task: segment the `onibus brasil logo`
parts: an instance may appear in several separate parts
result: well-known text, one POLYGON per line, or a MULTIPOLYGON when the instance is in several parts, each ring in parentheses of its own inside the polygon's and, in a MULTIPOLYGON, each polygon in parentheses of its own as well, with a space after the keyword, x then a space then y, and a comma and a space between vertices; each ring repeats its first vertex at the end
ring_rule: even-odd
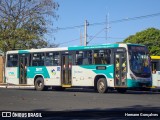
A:
POLYGON ((51 73, 52 75, 56 75, 56 71, 53 69, 52 68, 51 73))

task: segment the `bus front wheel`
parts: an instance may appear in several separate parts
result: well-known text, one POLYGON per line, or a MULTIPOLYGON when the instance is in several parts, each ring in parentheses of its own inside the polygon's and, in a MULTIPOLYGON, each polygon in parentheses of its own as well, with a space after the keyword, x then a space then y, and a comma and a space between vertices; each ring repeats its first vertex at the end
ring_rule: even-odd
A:
POLYGON ((106 93, 108 90, 107 83, 105 78, 100 78, 97 82, 97 91, 100 93, 106 93))
POLYGON ((35 84, 35 89, 38 91, 42 91, 47 89, 48 88, 44 85, 44 81, 42 77, 38 77, 37 79, 36 77, 35 84))

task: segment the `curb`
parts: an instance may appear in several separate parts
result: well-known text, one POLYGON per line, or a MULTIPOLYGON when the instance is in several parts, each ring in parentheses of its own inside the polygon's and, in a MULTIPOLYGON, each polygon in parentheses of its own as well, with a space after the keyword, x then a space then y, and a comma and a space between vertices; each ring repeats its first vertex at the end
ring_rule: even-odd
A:
POLYGON ((7 88, 7 86, 0 86, 0 88, 7 88))

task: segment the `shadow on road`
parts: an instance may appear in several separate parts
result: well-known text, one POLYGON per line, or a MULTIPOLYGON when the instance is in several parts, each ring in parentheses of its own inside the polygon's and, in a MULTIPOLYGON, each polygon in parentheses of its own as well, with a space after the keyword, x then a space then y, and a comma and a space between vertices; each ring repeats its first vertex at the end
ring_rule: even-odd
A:
MULTIPOLYGON (((13 88, 15 89, 9 89, 12 90, 21 90, 28 91, 43 92, 50 92, 48 91, 53 92, 76 92, 91 93, 97 93, 98 94, 94 89, 86 88, 66 88, 66 89, 61 91, 59 90, 55 90, 50 88, 46 91, 37 91, 34 89, 19 88, 17 89, 13 88)), ((160 92, 154 91, 140 91, 136 90, 138 91, 132 90, 127 90, 127 92, 125 93, 119 93, 115 90, 108 90, 108 92, 104 94, 112 93, 110 94, 114 93, 112 94, 116 93, 114 94, 160 94, 160 92)), ((3 89, 7 89, 5 88, 0 88, 3 89)))

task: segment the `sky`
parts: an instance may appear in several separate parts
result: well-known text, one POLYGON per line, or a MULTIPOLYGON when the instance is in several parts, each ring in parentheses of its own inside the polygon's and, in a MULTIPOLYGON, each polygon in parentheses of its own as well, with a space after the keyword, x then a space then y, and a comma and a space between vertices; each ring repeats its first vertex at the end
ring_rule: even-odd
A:
POLYGON ((151 15, 156 13, 160 13, 160 0, 56 0, 56 2, 58 2, 60 6, 57 12, 59 16, 58 20, 53 20, 53 28, 51 29, 61 28, 65 28, 82 25, 83 26, 73 29, 65 29, 54 30, 47 35, 48 40, 53 43, 58 44, 59 44, 59 47, 77 46, 81 45, 80 38, 82 38, 83 39, 82 43, 84 46, 84 39, 79 36, 84 36, 84 24, 85 20, 87 20, 89 24, 87 27, 87 41, 89 41, 88 45, 93 45, 111 43, 120 42, 131 35, 137 34, 136 33, 146 29, 152 27, 159 29, 160 29, 160 14, 157 16, 141 18, 142 19, 131 20, 114 23, 112 22, 115 21, 124 19, 126 20, 130 18, 138 17, 142 16, 151 15), (105 23, 98 25, 93 23, 105 23))

